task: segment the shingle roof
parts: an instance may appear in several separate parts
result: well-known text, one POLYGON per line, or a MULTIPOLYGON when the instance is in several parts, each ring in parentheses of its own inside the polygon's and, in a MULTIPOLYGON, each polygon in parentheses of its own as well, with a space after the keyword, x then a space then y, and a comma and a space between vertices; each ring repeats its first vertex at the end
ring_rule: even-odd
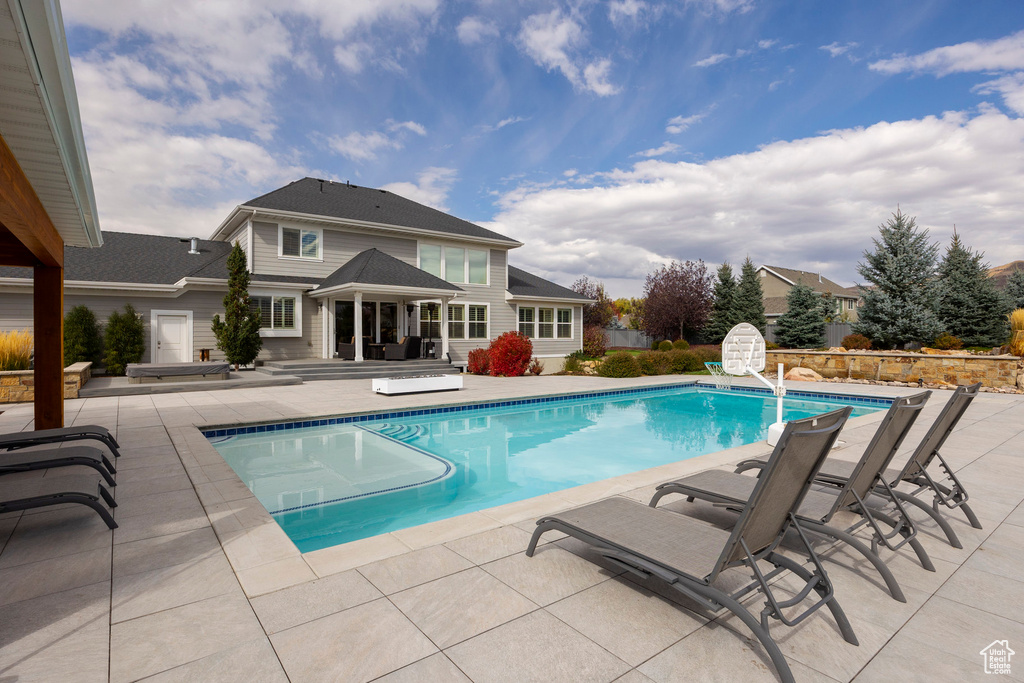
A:
POLYGON ((323 290, 346 284, 386 285, 437 290, 464 291, 459 287, 372 247, 356 255, 322 281, 317 289, 323 290))
POLYGON ((762 266, 797 284, 802 284, 810 287, 815 291, 844 297, 859 296, 855 291, 851 294, 851 289, 840 285, 820 275, 820 274, 768 265, 762 266))
POLYGON ((585 303, 592 300, 572 290, 534 275, 510 265, 508 269, 508 291, 514 296, 525 296, 542 298, 575 299, 585 303))
POLYGON ((517 244, 515 240, 388 191, 307 177, 244 203, 243 207, 262 208, 414 228, 469 237, 477 237, 517 244))
POLYGON ((788 308, 787 297, 765 297, 764 302, 765 314, 769 316, 774 316, 781 315, 787 312, 788 308))

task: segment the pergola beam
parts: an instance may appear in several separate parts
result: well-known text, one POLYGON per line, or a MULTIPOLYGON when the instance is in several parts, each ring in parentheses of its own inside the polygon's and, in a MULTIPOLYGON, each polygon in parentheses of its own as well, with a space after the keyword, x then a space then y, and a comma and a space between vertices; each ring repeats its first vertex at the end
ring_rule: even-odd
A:
POLYGON ((35 263, 24 263, 24 250, 15 250, 10 256, 7 249, 0 251, 0 265, 12 265, 23 266, 40 264, 45 266, 63 268, 63 240, 53 224, 34 190, 4 139, 0 135, 0 224, 22 248, 34 257, 35 263), (8 262, 10 258, 19 262, 8 262))

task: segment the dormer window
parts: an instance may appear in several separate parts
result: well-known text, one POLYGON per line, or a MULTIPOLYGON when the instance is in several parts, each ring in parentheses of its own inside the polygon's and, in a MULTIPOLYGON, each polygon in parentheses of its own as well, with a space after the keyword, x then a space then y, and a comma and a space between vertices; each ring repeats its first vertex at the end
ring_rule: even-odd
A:
POLYGON ((279 232, 279 256, 285 258, 292 258, 314 260, 322 260, 321 248, 322 240, 322 231, 317 229, 308 229, 290 228, 281 226, 279 232))

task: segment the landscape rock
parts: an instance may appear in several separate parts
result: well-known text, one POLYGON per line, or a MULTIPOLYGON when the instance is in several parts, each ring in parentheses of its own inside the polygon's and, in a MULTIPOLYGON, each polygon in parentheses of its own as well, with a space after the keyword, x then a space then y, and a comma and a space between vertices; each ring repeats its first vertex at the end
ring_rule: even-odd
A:
POLYGON ((796 367, 788 371, 784 377, 785 380, 804 381, 814 381, 812 382, 822 381, 823 377, 818 373, 808 368, 796 367))

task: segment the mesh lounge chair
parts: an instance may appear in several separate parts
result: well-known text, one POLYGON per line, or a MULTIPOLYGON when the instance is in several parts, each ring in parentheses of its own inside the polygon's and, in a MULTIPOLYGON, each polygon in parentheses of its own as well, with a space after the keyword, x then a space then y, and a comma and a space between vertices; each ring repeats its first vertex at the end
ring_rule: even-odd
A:
POLYGON ((84 504, 97 512, 111 530, 118 526, 103 504, 104 502, 111 508, 116 507, 116 503, 107 491, 99 482, 99 477, 95 475, 71 475, 28 480, 12 481, 0 481, 0 513, 71 503, 84 504))
POLYGON ((736 615, 762 643, 783 681, 793 682, 793 674, 769 631, 769 618, 794 627, 824 605, 829 608, 847 642, 857 645, 856 635, 834 597, 833 588, 826 573, 794 516, 816 473, 852 409, 848 408, 788 423, 766 467, 731 533, 687 516, 647 506, 618 496, 540 519, 525 554, 532 557, 542 533, 554 529, 585 541, 610 562, 642 577, 657 577, 713 613, 726 609, 736 615), (776 550, 790 525, 797 530, 813 566, 813 572, 776 550), (744 566, 753 573, 753 580, 738 592, 730 593, 714 584, 723 570, 744 566), (790 571, 806 582, 793 598, 779 600, 768 583, 783 571, 790 571), (753 591, 762 592, 767 600, 759 620, 738 602, 753 591), (796 615, 788 609, 803 602, 813 590, 818 600, 796 615), (757 562, 769 563, 775 567, 765 574, 757 562))
POLYGON ((108 447, 115 457, 120 457, 119 446, 117 442, 107 429, 98 425, 83 425, 79 426, 0 434, 0 450, 12 450, 34 446, 52 444, 80 440, 92 440, 99 441, 108 447))
POLYGON ((389 343, 384 345, 384 357, 385 361, 414 359, 419 357, 421 342, 421 338, 417 336, 406 336, 398 343, 389 343))
MULTIPOLYGON (((904 595, 891 571, 878 555, 879 544, 895 551, 910 542, 924 568, 934 572, 934 567, 916 536, 916 528, 899 500, 893 496, 882 476, 928 399, 931 392, 924 392, 894 401, 861 458, 853 467, 851 476, 841 488, 811 489, 803 500, 796 515, 804 529, 845 542, 859 552, 874 565, 883 578, 893 598, 906 603, 904 595), (848 529, 838 529, 828 524, 835 514, 845 510, 859 515, 862 519, 848 529), (867 524, 873 532, 870 549, 851 533, 867 524), (879 508, 878 503, 895 505, 896 520, 879 508), (886 493, 885 497, 871 495, 880 489, 886 493), (883 530, 880 523, 890 527, 891 531, 883 530)), ((683 479, 658 486, 649 506, 655 507, 665 495, 684 494, 690 502, 698 498, 733 509, 742 508, 756 485, 756 477, 719 470, 710 470, 683 479)))
MULTIPOLYGON (((939 451, 960 420, 969 405, 979 393, 981 382, 968 386, 961 386, 957 388, 905 465, 902 469, 890 468, 885 471, 883 477, 897 499, 921 510, 932 518, 945 534, 950 545, 956 548, 963 547, 957 535, 940 510, 940 504, 950 509, 961 508, 972 527, 982 529, 981 524, 967 503, 969 496, 951 468, 941 456, 939 451), (936 459, 944 475, 936 481, 926 470, 936 459), (917 496, 926 491, 932 491, 933 499, 931 506, 917 496), (916 488, 908 493, 895 489, 903 481, 916 488)), ((853 464, 829 459, 818 474, 818 482, 842 487, 853 474, 853 464)), ((764 459, 753 459, 738 463, 736 471, 764 466, 764 459)))
POLYGON ((112 464, 100 450, 89 446, 71 446, 69 447, 27 451, 19 450, 0 453, 0 475, 27 471, 79 465, 91 467, 98 472, 109 486, 114 487, 116 483, 111 475, 116 472, 112 464))

